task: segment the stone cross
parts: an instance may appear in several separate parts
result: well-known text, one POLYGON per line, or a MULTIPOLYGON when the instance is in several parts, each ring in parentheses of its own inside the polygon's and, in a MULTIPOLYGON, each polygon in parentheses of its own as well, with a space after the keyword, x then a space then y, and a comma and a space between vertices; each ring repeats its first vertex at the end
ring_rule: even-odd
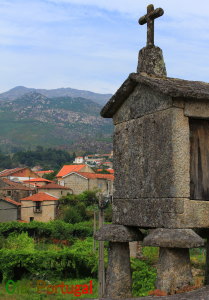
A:
POLYGON ((154 19, 155 19, 163 15, 164 14, 164 10, 161 8, 154 9, 154 6, 151 4, 147 6, 147 14, 140 18, 139 20, 139 24, 142 25, 146 24, 147 22, 147 47, 150 46, 154 46, 154 19))

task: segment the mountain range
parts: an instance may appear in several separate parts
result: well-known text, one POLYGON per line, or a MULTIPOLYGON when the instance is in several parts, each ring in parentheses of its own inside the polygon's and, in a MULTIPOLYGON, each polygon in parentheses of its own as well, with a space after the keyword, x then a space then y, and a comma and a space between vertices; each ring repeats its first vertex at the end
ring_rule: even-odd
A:
POLYGON ((49 90, 39 89, 32 89, 24 87, 16 87, 9 91, 1 94, 0 95, 0 149, 4 151, 16 151, 19 149, 32 149, 39 145, 46 147, 55 147, 79 153, 86 152, 106 152, 112 150, 112 129, 113 131, 112 121, 108 119, 103 119, 100 115, 101 108, 107 101, 111 95, 103 94, 99 94, 87 91, 82 91, 69 88, 65 88, 49 90))
POLYGON ((90 91, 80 90, 69 88, 47 89, 41 89, 29 88, 22 86, 18 86, 6 92, 0 94, 0 100, 14 100, 21 97, 26 94, 33 92, 35 92, 43 95, 49 98, 60 97, 71 97, 75 98, 80 97, 87 99, 89 99, 103 106, 112 95, 110 94, 103 94, 95 93, 90 91))

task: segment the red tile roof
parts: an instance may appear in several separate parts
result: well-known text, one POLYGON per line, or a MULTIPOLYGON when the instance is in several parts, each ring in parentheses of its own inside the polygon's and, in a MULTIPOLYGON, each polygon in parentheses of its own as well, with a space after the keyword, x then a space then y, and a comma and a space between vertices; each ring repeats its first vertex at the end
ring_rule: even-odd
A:
POLYGON ((0 190, 9 190, 7 189, 14 190, 23 190, 30 191, 35 190, 31 188, 24 185, 23 184, 12 181, 6 178, 1 178, 0 181, 2 180, 3 182, 7 184, 7 186, 5 187, 0 188, 0 190))
POLYGON ((114 175, 110 174, 97 174, 93 173, 81 172, 74 172, 72 173, 76 173, 86 178, 91 179, 97 179, 95 178, 101 179, 114 180, 114 175))
POLYGON ((56 177, 62 177, 70 173, 75 172, 81 171, 86 165, 85 164, 82 164, 78 165, 64 165, 57 175, 56 177))
POLYGON ((114 169, 107 169, 108 172, 112 174, 114 174, 114 169))
POLYGON ((54 183, 48 183, 50 184, 43 185, 38 188, 39 189, 60 189, 67 190, 71 190, 70 188, 54 183))
POLYGON ((23 205, 21 203, 14 200, 8 197, 2 197, 1 200, 3 200, 13 204, 17 206, 23 205))
POLYGON ((22 168, 18 168, 10 169, 6 169, 0 172, 0 177, 12 175, 12 174, 17 172, 21 170, 24 170, 26 167, 22 168))
POLYGON ((46 178, 33 178, 35 179, 26 180, 22 182, 28 183, 32 182, 30 183, 37 182, 51 182, 52 184, 53 181, 45 179, 46 178))
POLYGON ((39 193, 38 193, 28 197, 22 198, 21 201, 55 201, 59 199, 59 198, 53 196, 47 193, 41 193, 43 192, 39 193))
POLYGON ((30 223, 28 221, 22 220, 17 220, 18 222, 23 223, 30 223))

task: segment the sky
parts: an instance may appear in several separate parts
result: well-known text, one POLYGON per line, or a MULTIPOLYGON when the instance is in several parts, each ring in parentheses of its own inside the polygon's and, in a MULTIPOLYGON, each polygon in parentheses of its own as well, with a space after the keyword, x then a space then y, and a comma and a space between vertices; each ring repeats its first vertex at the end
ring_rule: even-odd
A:
POLYGON ((0 0, 0 92, 6 91, 16 86, 21 86, 50 89, 55 88, 68 87, 102 93, 114 93, 128 76, 131 72, 136 72, 138 56, 138 51, 146 45, 146 25, 142 26, 138 25, 138 19, 145 14, 147 5, 153 3, 155 8, 162 7, 165 12, 163 16, 155 21, 155 45, 160 47, 163 51, 168 76, 172 77, 209 82, 209 0, 198 1, 190 0, 152 0, 152 2, 145 0, 0 0))

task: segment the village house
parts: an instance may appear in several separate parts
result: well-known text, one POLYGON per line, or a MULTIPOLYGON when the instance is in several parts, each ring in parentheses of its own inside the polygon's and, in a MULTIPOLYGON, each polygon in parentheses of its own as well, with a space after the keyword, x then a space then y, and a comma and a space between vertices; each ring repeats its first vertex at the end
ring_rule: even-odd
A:
POLYGON ((87 190, 96 190, 101 193, 107 195, 112 195, 113 189, 113 185, 114 175, 110 174, 100 174, 85 172, 71 172, 64 177, 65 182, 65 186, 71 188, 73 192, 73 194, 79 194, 87 190))
POLYGON ((49 183, 42 186, 38 187, 38 193, 42 192, 51 194, 52 195, 56 197, 60 198, 69 194, 72 194, 73 192, 71 188, 67 187, 54 183, 49 183))
POLYGON ((47 222, 55 219, 56 216, 58 211, 58 197, 53 196, 47 193, 40 192, 31 196, 23 198, 21 200, 22 207, 21 208, 21 218, 25 221, 30 222, 34 220, 36 221, 47 222))
POLYGON ((76 157, 74 162, 72 163, 77 164, 83 164, 84 162, 84 158, 81 156, 77 157, 76 157))
MULTIPOLYGON (((66 176, 71 173, 74 172, 82 172, 95 173, 92 168, 85 164, 81 164, 79 165, 64 165, 61 169, 56 176, 57 178, 58 184, 65 186, 66 180, 66 176)), ((72 188, 69 186, 68 186, 68 187, 72 188)))
POLYGON ((24 185, 23 184, 12 181, 6 178, 0 178, 0 196, 3 197, 9 197, 14 200, 18 202, 20 202, 20 199, 31 195, 36 192, 35 191, 34 188, 31 188, 24 185))
POLYGON ((7 178, 14 181, 19 182, 23 182, 23 181, 39 177, 38 175, 29 168, 28 167, 24 167, 22 168, 6 169, 0 172, 0 177, 5 178, 7 178))
POLYGON ((3 222, 16 221, 21 219, 21 213, 20 206, 21 208, 21 203, 13 200, 11 198, 7 197, 0 196, 0 222, 3 222))

